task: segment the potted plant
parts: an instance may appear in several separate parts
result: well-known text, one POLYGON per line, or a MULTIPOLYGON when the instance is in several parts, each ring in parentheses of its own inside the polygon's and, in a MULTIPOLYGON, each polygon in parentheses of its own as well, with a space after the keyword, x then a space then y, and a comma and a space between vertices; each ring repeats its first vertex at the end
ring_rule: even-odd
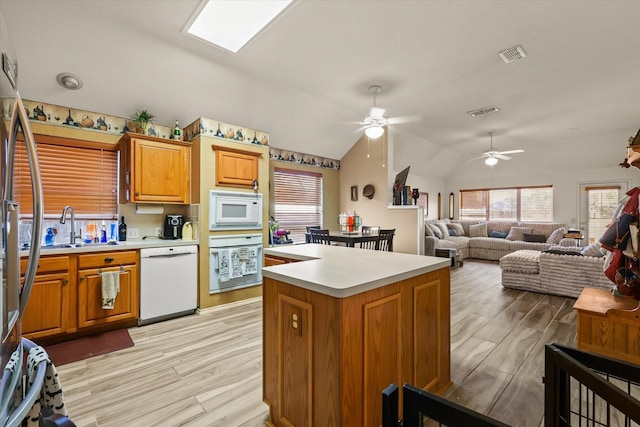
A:
POLYGON ((148 124, 152 122, 155 117, 154 115, 150 113, 146 110, 138 110, 131 116, 131 120, 136 123, 136 132, 141 133, 147 135, 147 130, 148 124))

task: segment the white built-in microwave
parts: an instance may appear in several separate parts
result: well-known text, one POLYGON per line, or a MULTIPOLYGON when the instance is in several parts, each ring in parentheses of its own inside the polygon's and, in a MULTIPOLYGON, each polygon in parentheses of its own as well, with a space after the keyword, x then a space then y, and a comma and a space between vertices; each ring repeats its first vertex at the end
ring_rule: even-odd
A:
POLYGON ((262 209, 263 195, 257 193, 218 191, 210 190, 210 203, 209 207, 210 215, 210 230, 235 230, 258 229, 262 229, 262 209))

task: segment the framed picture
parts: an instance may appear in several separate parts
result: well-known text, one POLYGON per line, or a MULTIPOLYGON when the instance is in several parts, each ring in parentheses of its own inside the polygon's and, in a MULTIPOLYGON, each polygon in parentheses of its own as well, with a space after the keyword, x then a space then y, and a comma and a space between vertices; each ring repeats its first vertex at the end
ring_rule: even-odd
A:
POLYGON ((351 201, 357 201, 358 199, 358 191, 357 186, 351 186, 351 201))

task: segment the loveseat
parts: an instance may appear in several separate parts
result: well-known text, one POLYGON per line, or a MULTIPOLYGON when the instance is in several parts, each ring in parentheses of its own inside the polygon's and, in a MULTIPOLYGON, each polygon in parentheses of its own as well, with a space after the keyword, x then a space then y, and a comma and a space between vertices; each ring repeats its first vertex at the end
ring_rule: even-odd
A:
POLYGON ((551 248, 548 253, 534 250, 520 250, 504 256, 499 260, 502 273, 502 283, 503 287, 556 295, 577 298, 585 287, 609 289, 613 289, 613 283, 604 275, 603 268, 606 259, 600 251, 591 247, 583 248, 569 248, 556 246, 551 248), (594 251, 597 256, 590 256, 594 251))
POLYGON ((507 254, 520 250, 529 250, 544 251, 554 245, 567 246, 577 246, 577 240, 563 238, 565 231, 562 223, 541 223, 510 221, 449 220, 445 219, 442 220, 426 220, 425 225, 425 255, 435 255, 435 249, 456 249, 461 259, 472 258, 497 261, 507 254), (440 231, 439 235, 435 232, 440 231))

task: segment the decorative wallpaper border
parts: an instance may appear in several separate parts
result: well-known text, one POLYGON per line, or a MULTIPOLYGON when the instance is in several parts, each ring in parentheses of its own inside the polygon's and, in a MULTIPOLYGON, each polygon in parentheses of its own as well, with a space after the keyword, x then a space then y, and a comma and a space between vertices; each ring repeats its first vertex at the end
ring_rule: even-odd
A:
MULTIPOLYGON (((67 107, 44 103, 26 99, 22 99, 27 115, 31 121, 35 121, 49 125, 56 126, 70 127, 89 130, 111 134, 123 134, 128 131, 136 131, 134 122, 127 118, 109 115, 67 107)), ((172 138, 173 127, 165 126, 154 123, 150 123, 147 130, 146 135, 168 139, 172 138)), ((11 119, 13 104, 11 99, 4 99, 2 105, 4 119, 7 120, 11 119)))
MULTIPOLYGON (((68 127, 116 135, 121 135, 128 131, 141 133, 139 129, 135 130, 135 123, 127 118, 88 111, 69 107, 23 99, 23 103, 28 117, 32 121, 53 126, 68 127)), ((270 142, 270 135, 266 132, 201 117, 182 129, 184 141, 191 141, 198 135, 206 135, 245 144, 254 144, 269 146, 270 142)), ((340 170, 340 161, 323 157, 269 147, 269 159, 337 170, 340 170)), ((173 127, 150 123, 146 135, 168 139, 172 139, 173 127)), ((13 105, 13 99, 6 98, 2 100, 2 116, 6 121, 11 119, 13 105)))
POLYGON ((294 163, 307 165, 337 170, 340 170, 340 161, 323 157, 279 149, 271 147, 269 152, 270 160, 274 160, 294 163))
POLYGON ((215 120, 200 117, 196 120, 184 128, 185 141, 190 141, 199 135, 205 135, 211 137, 215 137, 240 143, 247 144, 253 144, 269 146, 269 134, 266 132, 227 123, 215 120))

